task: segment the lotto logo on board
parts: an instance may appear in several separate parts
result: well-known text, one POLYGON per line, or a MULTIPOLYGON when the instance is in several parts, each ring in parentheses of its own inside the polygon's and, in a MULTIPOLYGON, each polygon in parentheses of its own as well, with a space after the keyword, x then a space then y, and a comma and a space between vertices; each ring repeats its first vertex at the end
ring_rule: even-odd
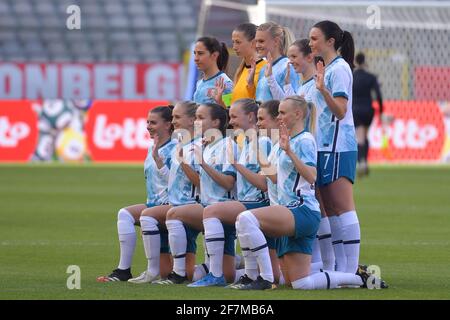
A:
POLYGON ((31 102, 21 101, 3 101, 0 105, 0 161, 29 161, 35 149, 38 137, 37 126, 37 115, 32 109, 31 102))
POLYGON ((86 124, 87 141, 89 150, 93 161, 144 161, 147 153, 150 139, 147 130, 147 114, 153 107, 161 105, 167 105, 166 101, 137 102, 107 101, 95 101, 88 113, 88 118, 86 124))
POLYGON ((422 161, 439 160, 441 155, 442 149, 445 139, 445 132, 442 112, 436 102, 402 101, 387 101, 384 105, 384 113, 390 120, 382 126, 378 114, 375 118, 369 132, 369 138, 371 145, 370 156, 370 160, 379 161, 422 161))

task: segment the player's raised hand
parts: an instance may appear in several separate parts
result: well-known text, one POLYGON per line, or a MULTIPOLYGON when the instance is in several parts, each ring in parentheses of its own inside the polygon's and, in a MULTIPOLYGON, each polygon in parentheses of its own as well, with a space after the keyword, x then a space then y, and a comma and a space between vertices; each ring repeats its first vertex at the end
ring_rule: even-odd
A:
POLYGON ((267 63, 265 67, 265 71, 264 74, 267 78, 271 76, 272 75, 272 71, 273 57, 271 53, 270 54, 270 50, 267 55, 267 63))
POLYGON ((231 138, 230 140, 229 138, 226 145, 227 158, 229 163, 233 165, 236 163, 236 159, 235 158, 236 156, 234 150, 234 149, 231 138))
POLYGON ((202 147, 196 144, 193 144, 191 151, 193 152, 194 156, 194 160, 196 164, 203 164, 203 154, 202 147))
POLYGON ((155 161, 157 161, 158 158, 159 160, 158 145, 159 141, 159 137, 156 133, 153 137, 154 145, 153 143, 152 155, 155 161))
POLYGON ((322 61, 318 61, 316 65, 316 76, 315 74, 316 87, 319 91, 323 91, 325 88, 324 79, 325 67, 322 61))
POLYGON ((226 88, 226 85, 223 77, 218 77, 215 82, 215 89, 213 97, 212 97, 217 103, 222 104, 223 104, 222 100, 222 96, 226 88))
POLYGON ((292 63, 288 62, 286 68, 285 80, 285 84, 287 85, 290 84, 290 76, 291 68, 291 64, 292 63))
POLYGON ((289 152, 290 150, 290 138, 288 130, 285 124, 282 122, 280 125, 280 133, 279 144, 280 148, 286 152, 289 152))
POLYGON ((182 140, 183 140, 182 135, 179 133, 177 137, 177 140, 178 142, 176 146, 176 156, 179 163, 183 163, 184 161, 184 156, 182 140))

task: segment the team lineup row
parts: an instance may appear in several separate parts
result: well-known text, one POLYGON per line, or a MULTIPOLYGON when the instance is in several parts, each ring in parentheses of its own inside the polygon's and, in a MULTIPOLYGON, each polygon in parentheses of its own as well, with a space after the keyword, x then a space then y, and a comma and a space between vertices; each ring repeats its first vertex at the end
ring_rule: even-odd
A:
POLYGON ((365 287, 370 276, 363 266, 359 266, 360 229, 353 199, 352 186, 355 178, 357 149, 352 113, 352 67, 354 48, 352 35, 331 21, 321 21, 310 30, 310 38, 292 42, 287 29, 271 22, 256 26, 249 24, 240 25, 233 32, 233 48, 243 59, 233 82, 224 74, 228 59, 226 47, 213 38, 203 37, 197 40, 194 52, 197 66, 204 76, 198 81, 192 102, 179 102, 173 107, 157 107, 148 114, 148 128, 152 141, 144 166, 147 189, 147 202, 118 210, 118 229, 121 252, 119 266, 109 276, 99 277, 99 281, 129 281, 135 283, 179 284, 191 280, 190 287, 221 286, 232 283, 229 287, 236 289, 271 289, 276 284, 287 284, 296 289, 326 289, 346 286, 365 287), (140 225, 148 267, 138 278, 132 278, 130 269, 136 241, 135 224, 140 225), (195 266, 196 239, 200 232, 204 232, 205 262, 195 266), (236 237, 240 244, 244 265, 235 256, 236 237), (226 95, 231 95, 231 106, 227 110, 228 103, 226 95), (235 137, 225 134, 230 126, 235 137))

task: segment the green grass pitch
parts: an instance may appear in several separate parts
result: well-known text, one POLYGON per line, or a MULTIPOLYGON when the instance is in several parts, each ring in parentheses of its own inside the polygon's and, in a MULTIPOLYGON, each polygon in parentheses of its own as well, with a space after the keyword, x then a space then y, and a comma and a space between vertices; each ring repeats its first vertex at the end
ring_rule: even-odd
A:
MULTIPOLYGON (((358 181, 355 186, 355 196, 362 234, 361 263, 378 265, 390 288, 386 290, 347 289, 300 292, 283 287, 269 292, 243 292, 218 288, 189 288, 182 286, 135 285, 126 283, 98 283, 94 280, 100 275, 108 274, 118 263, 118 243, 116 229, 117 212, 121 207, 145 201, 144 173, 140 166, 126 165, 14 165, 2 164, 0 168, 0 299, 244 299, 450 299, 450 187, 450 166, 414 167, 375 167, 369 178, 358 181), (78 265, 81 269, 81 290, 67 290, 66 281, 69 276, 66 272, 68 265, 78 265)), ((146 263, 140 236, 132 269, 134 276, 144 270, 146 263)), ((200 244, 198 261, 203 252, 200 244)))

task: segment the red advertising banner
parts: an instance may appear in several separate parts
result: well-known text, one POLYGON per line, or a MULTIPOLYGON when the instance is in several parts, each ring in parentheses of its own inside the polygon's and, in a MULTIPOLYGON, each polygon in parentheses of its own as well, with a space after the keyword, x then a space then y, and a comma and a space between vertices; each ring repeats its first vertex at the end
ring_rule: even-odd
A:
MULTIPOLYGON (((0 161, 47 161, 82 162, 86 161, 103 162, 143 162, 146 156, 149 140, 146 124, 146 118, 149 110, 158 105, 167 105, 166 100, 137 101, 118 101, 100 100, 94 101, 58 100, 24 101, 0 100, 0 161)), ((369 131, 369 138, 371 145, 369 156, 371 162, 403 163, 408 162, 450 162, 450 102, 385 101, 384 120, 383 125, 377 114, 369 131)))
POLYGON ((443 113, 436 102, 404 101, 386 101, 384 104, 384 113, 386 117, 390 119, 387 124, 381 125, 379 115, 377 114, 369 131, 369 139, 371 147, 369 154, 369 161, 381 162, 385 161, 390 162, 439 161, 441 158, 442 151, 446 137, 443 113))
POLYGON ((147 129, 147 115, 149 110, 158 105, 167 105, 167 101, 154 101, 148 102, 132 101, 95 101, 87 114, 86 131, 87 143, 90 154, 93 161, 144 161, 147 153, 150 139, 147 129))
POLYGON ((32 110, 31 101, 4 101, 0 103, 0 161, 7 161, 22 162, 29 161, 35 149, 38 137, 38 131, 37 129, 38 121, 36 113, 32 110))
POLYGON ((0 99, 79 99, 116 100, 120 99, 127 100, 147 100, 151 99, 158 100, 179 100, 182 96, 183 65, 174 63, 131 64, 97 63, 99 64, 77 63, 42 64, 36 63, 0 63, 0 99))

